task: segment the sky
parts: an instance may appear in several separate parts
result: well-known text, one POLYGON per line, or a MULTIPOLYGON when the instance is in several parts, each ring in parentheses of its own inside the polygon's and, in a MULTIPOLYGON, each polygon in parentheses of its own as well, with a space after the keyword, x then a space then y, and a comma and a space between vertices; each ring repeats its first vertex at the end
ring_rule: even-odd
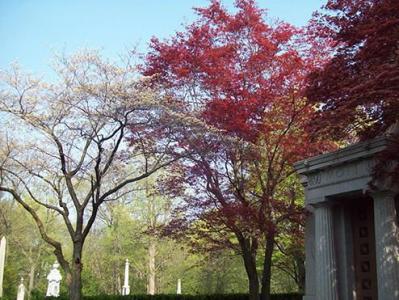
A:
MULTIPOLYGON (((99 49, 105 56, 113 58, 135 47, 143 53, 147 50, 149 40, 153 36, 163 39, 172 36, 174 32, 181 30, 197 17, 191 8, 208 6, 208 0, 0 0, 0 69, 7 68, 12 62, 17 62, 26 70, 43 76, 50 71, 50 62, 55 53, 72 53, 81 48, 99 49)), ((321 0, 257 0, 258 6, 268 9, 268 16, 273 19, 277 18, 299 26, 304 26, 311 16, 312 12, 320 8, 325 1, 321 0)), ((231 10, 234 0, 222 0, 223 4, 231 10)))

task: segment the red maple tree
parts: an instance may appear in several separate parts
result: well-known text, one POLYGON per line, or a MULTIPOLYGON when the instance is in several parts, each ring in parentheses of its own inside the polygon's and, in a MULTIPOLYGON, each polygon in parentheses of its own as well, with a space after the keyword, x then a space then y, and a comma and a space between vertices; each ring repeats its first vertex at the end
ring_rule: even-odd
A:
POLYGON ((174 178, 172 185, 174 192, 179 184, 184 188, 183 198, 186 204, 181 207, 180 220, 175 220, 174 225, 179 227, 196 224, 193 228, 212 245, 232 248, 242 255, 249 282, 250 299, 258 299, 260 290, 262 299, 270 299, 271 259, 281 234, 291 228, 291 235, 301 234, 292 229, 299 226, 287 226, 287 221, 301 223, 303 212, 297 191, 299 184, 295 177, 292 163, 308 156, 317 154, 330 148, 331 144, 320 141, 311 142, 305 127, 314 114, 314 107, 307 104, 303 97, 306 76, 323 61, 319 44, 309 45, 309 40, 304 32, 286 23, 280 22, 270 25, 265 22, 265 11, 258 8, 252 0, 236 0, 236 13, 229 12, 216 0, 206 8, 197 8, 198 20, 169 40, 163 41, 153 38, 143 71, 145 75, 153 76, 153 83, 161 85, 169 93, 185 105, 185 109, 205 123, 199 131, 183 126, 178 130, 179 146, 187 158, 180 163, 179 176, 174 178), (257 272, 257 261, 261 256, 263 260, 261 275, 257 272))

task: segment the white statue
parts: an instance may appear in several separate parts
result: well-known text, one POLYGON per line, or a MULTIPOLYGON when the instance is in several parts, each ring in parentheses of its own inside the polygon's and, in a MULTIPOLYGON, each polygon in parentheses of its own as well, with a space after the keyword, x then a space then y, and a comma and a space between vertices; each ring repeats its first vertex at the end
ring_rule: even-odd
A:
POLYGON ((18 285, 17 300, 24 300, 25 296, 25 287, 23 283, 23 278, 21 278, 21 282, 19 286, 18 285))
POLYGON ((48 286, 46 296, 59 297, 60 285, 60 284, 62 277, 60 272, 58 269, 59 265, 56 261, 47 277, 48 282, 48 286))

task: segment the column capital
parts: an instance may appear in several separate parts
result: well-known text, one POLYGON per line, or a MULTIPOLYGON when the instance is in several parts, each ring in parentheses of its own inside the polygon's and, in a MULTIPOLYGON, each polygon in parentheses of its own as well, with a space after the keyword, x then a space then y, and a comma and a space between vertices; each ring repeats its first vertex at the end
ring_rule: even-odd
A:
POLYGON ((324 201, 310 204, 308 206, 312 207, 313 211, 318 210, 316 209, 327 208, 331 208, 337 205, 336 202, 325 198, 325 200, 324 201))
POLYGON ((375 189, 373 190, 369 190, 368 193, 373 199, 380 198, 390 197, 391 198, 395 198, 395 196, 399 193, 396 191, 388 189, 380 190, 375 189))
POLYGON ((310 204, 306 205, 305 204, 305 208, 308 212, 313 213, 314 213, 314 206, 310 204))

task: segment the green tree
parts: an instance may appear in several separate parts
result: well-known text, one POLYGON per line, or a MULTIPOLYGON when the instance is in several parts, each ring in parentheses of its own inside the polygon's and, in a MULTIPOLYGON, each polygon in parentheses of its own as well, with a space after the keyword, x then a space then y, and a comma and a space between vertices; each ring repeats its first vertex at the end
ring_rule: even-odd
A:
POLYGON ((0 112, 10 124, 2 129, 0 152, 0 190, 17 201, 32 217, 44 241, 51 246, 65 274, 70 300, 81 300, 82 293, 83 246, 95 222, 99 209, 105 202, 115 200, 122 194, 126 193, 129 186, 151 175, 175 159, 166 155, 169 146, 168 137, 153 139, 144 134, 150 131, 154 132, 159 124, 159 115, 168 103, 150 89, 145 87, 131 63, 133 57, 128 57, 118 65, 102 59, 96 52, 83 52, 69 58, 61 58, 57 67, 58 81, 55 83, 45 82, 24 74, 17 68, 0 74, 0 112), (68 259, 65 252, 65 242, 54 237, 45 227, 44 221, 29 200, 38 205, 55 212, 62 221, 73 250, 68 259), (126 139, 128 134, 133 139, 129 144, 126 139), (128 166, 135 171, 130 173, 128 166))

